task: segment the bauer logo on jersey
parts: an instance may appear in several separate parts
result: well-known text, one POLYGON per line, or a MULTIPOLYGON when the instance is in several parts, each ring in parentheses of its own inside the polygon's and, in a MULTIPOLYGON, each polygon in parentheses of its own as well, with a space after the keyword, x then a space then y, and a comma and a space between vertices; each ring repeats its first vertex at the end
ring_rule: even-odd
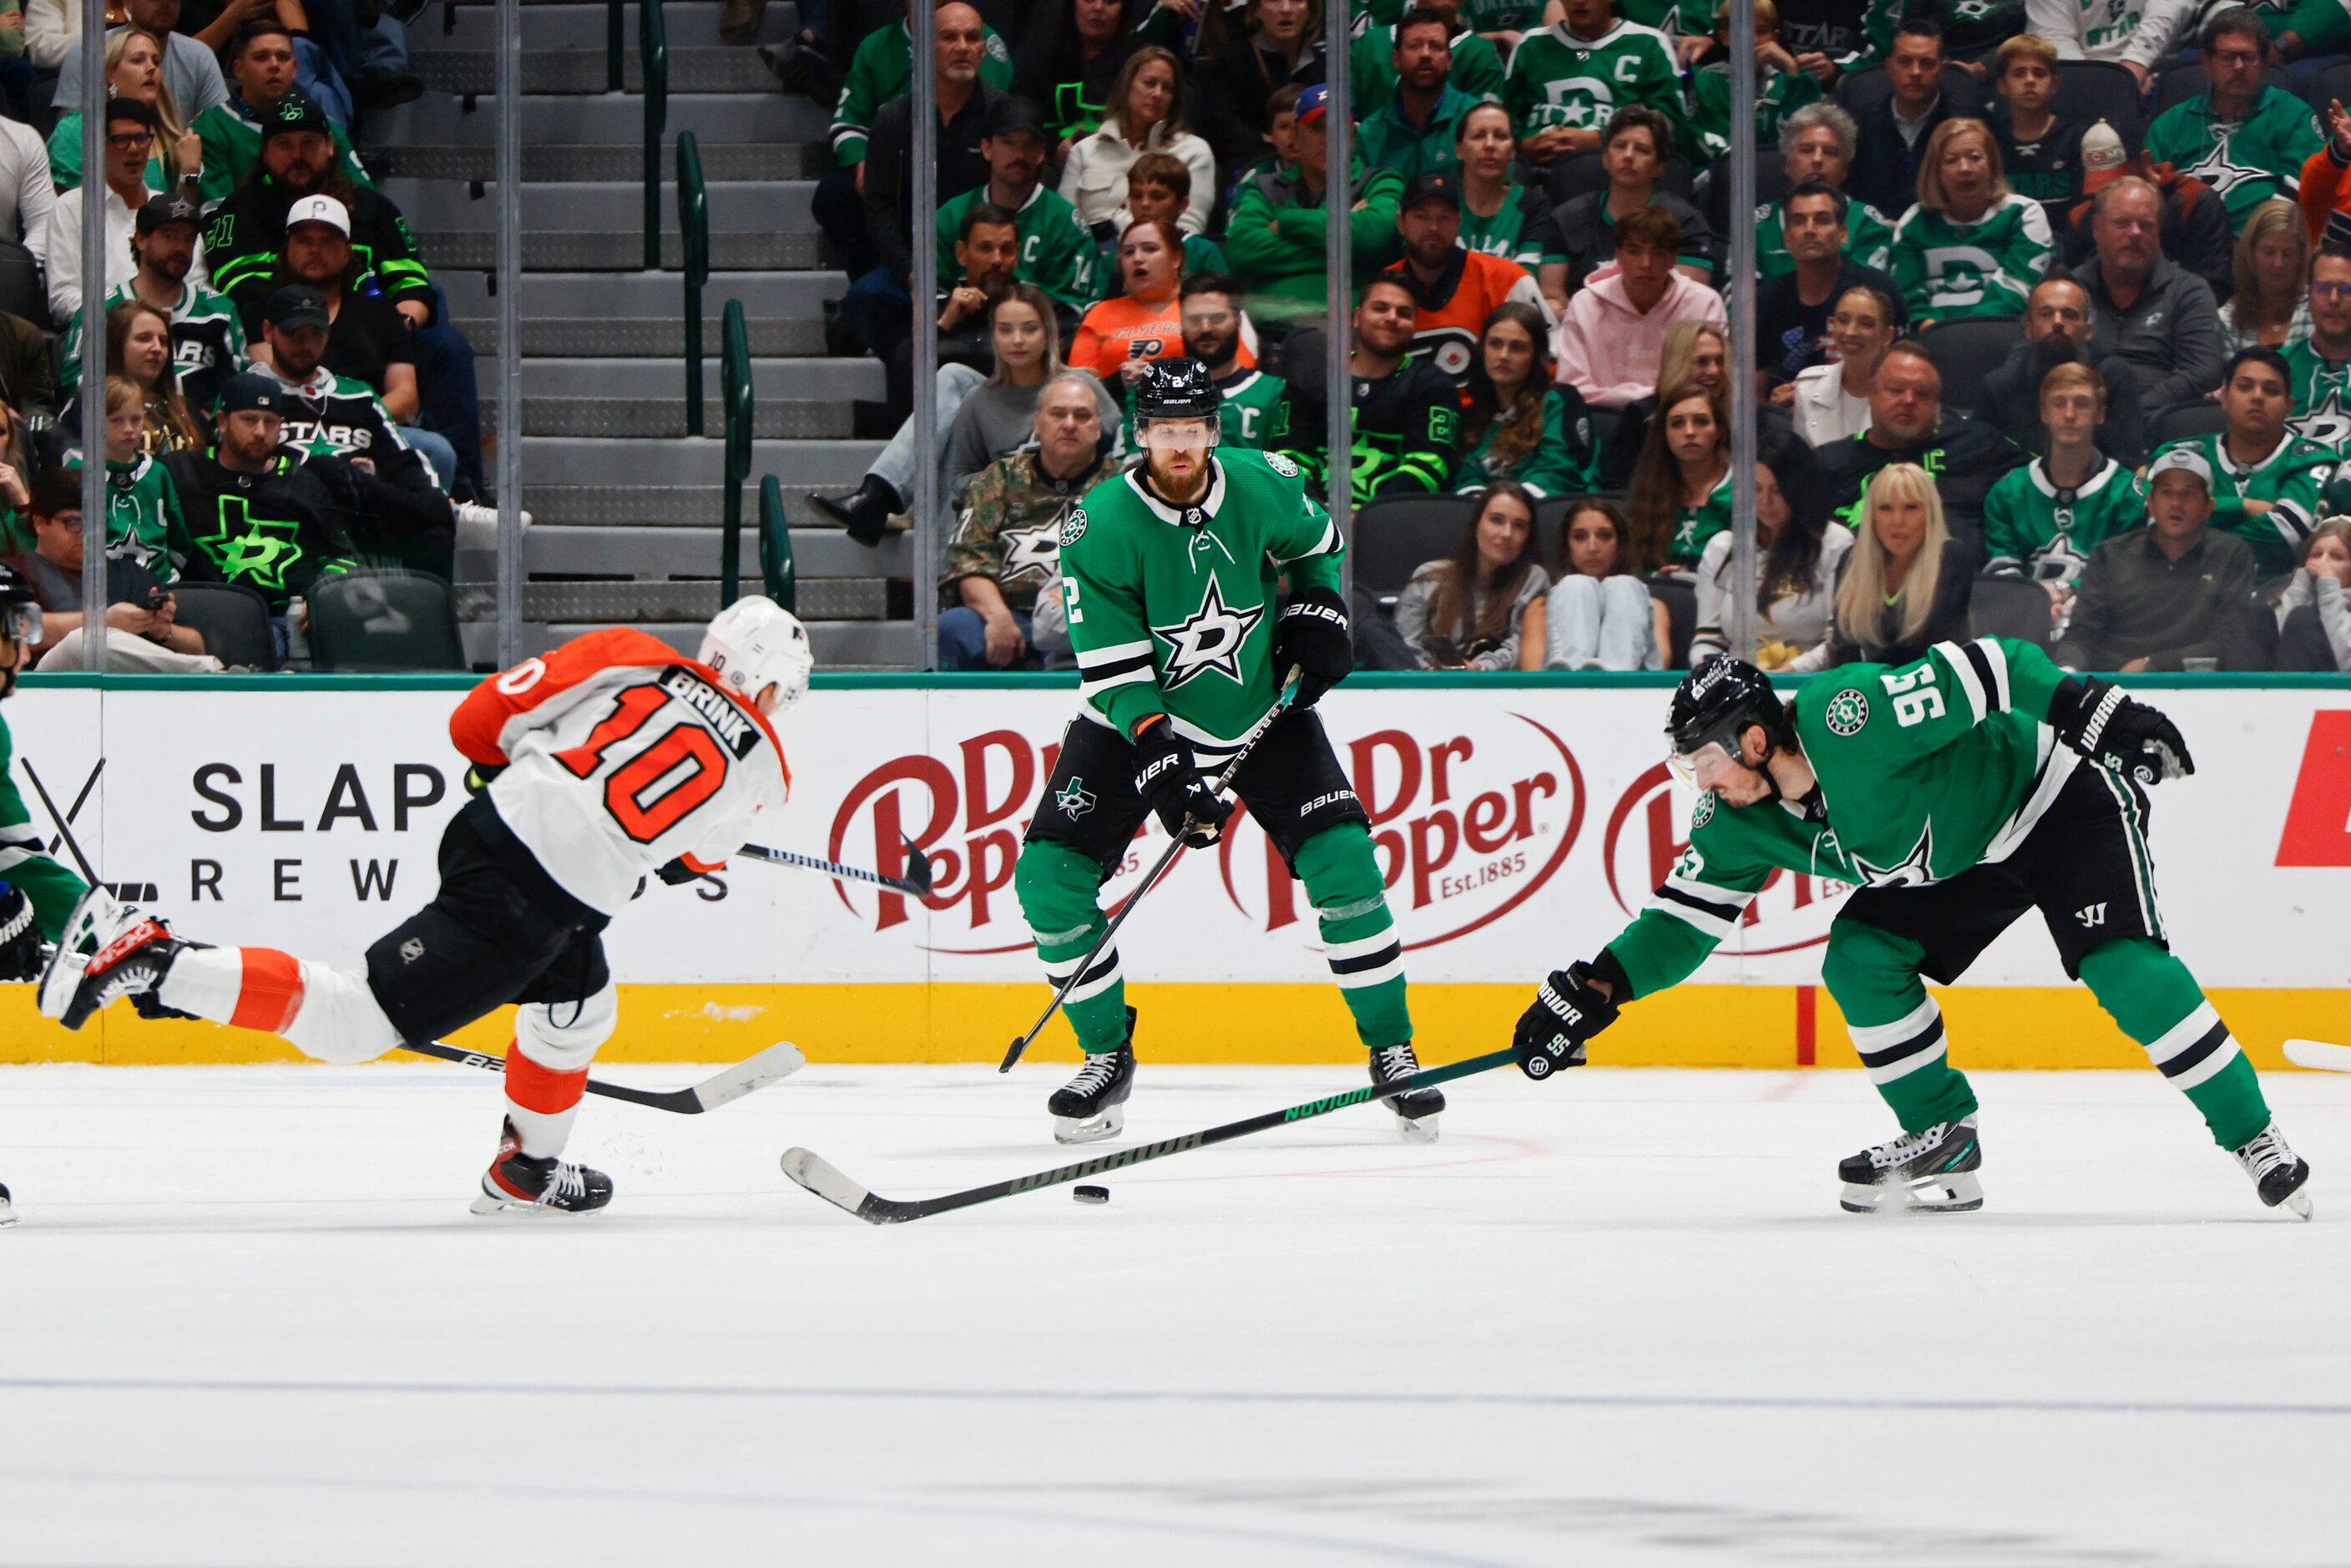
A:
POLYGON ((1207 578, 1199 609, 1178 623, 1152 626, 1152 635, 1165 649, 1160 681, 1164 690, 1174 690, 1211 671, 1240 685, 1245 682, 1238 658, 1244 644, 1266 614, 1263 606, 1232 607, 1225 604, 1217 578, 1212 572, 1207 578))
POLYGON ((1071 512, 1061 528, 1060 538, 1061 546, 1065 549, 1077 543, 1085 533, 1088 522, 1087 514, 1082 507, 1078 507, 1071 512))
POLYGON ((1846 688, 1832 696, 1825 710, 1824 722, 1833 734, 1842 737, 1850 737, 1858 733, 1867 723, 1869 710, 1865 695, 1859 689, 1846 688))

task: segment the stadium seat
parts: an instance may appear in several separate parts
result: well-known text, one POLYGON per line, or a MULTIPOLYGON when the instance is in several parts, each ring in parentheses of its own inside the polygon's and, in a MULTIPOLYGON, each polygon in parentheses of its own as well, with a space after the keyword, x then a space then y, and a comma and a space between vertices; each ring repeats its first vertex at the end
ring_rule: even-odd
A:
POLYGON ((1651 580, 1646 585, 1653 599, 1667 605, 1670 627, 1670 647, 1665 652, 1665 665, 1669 671, 1687 668, 1697 616, 1694 585, 1688 581, 1668 579, 1651 580))
POLYGON ((2060 60, 2055 67, 2058 84, 2055 103, 2065 118, 2088 126, 2104 118, 2117 132, 2134 155, 2143 148, 2145 123, 2142 110, 2142 96, 2137 80, 2125 67, 2115 61, 2060 60))
POLYGON ((2051 600, 2047 590, 2041 584, 2023 578, 2005 576, 1978 576, 1972 585, 1969 611, 1971 635, 2006 637, 2030 642, 2045 652, 2051 644, 2051 600))
POLYGON ((47 296, 39 265, 26 247, 14 241, 0 240, 0 308, 45 329, 50 321, 47 296))
MULTIPOLYGON (((1732 232, 1729 209, 1729 180, 1726 163, 1718 163, 1700 183, 1698 206, 1726 248, 1732 232)), ((1782 153, 1775 147, 1757 150, 1755 178, 1756 201, 1761 204, 1781 201, 1789 186, 1782 153)))
POLYGON ((2226 430, 2226 415, 2215 400, 2195 400, 2162 407, 2147 420, 2144 444, 2150 454, 2170 442, 2226 430))
POLYGON ((1452 555, 1474 514, 1474 505, 1466 495, 1378 498, 1358 511, 1354 518, 1354 585, 1377 595, 1384 607, 1391 607, 1416 570, 1425 563, 1452 555))
POLYGON ((280 667, 266 601, 256 590, 242 584, 183 581, 172 586, 176 623, 195 630, 204 639, 206 652, 225 664, 271 672, 280 667))
MULTIPOLYGON (((1562 205, 1579 195, 1605 190, 1609 182, 1600 152, 1593 151, 1569 154, 1554 161, 1546 182, 1546 194, 1555 206, 1562 205)), ((1678 152, 1667 160, 1657 182, 1661 190, 1688 201, 1692 193, 1691 167, 1678 152)))
MULTIPOLYGON (((2210 83, 2199 61, 2163 71, 2156 77, 2149 115, 2150 120, 2174 105, 2206 92, 2210 83)), ((2284 68, 2273 64, 2264 68, 2265 84, 2291 93, 2295 91, 2294 83, 2284 68)))
POLYGON ((1942 378, 1942 402, 1963 413, 1972 413, 1985 376, 2003 363, 2011 347, 2021 339, 2022 325, 2020 318, 2002 316, 1960 319, 1936 324, 1921 333, 1921 340, 1942 378))
POLYGON ((454 594, 446 581, 422 574, 378 570, 346 573, 320 579, 310 592, 308 637, 314 665, 320 670, 379 673, 426 670, 463 671, 466 666, 457 631, 454 594))
POLYGON ((2305 80, 2304 91, 2304 99, 2319 120, 2323 131, 2325 111, 2331 101, 2343 100, 2351 105, 2351 61, 2345 61, 2329 67, 2305 80))
MULTIPOLYGON (((1844 74, 1834 91, 1837 103, 1858 120, 1876 105, 1893 97, 1891 78, 1881 65, 1844 74)), ((1980 116, 1985 92, 1970 73, 1959 64, 1946 63, 1942 78, 1942 90, 1958 115, 1980 116)))

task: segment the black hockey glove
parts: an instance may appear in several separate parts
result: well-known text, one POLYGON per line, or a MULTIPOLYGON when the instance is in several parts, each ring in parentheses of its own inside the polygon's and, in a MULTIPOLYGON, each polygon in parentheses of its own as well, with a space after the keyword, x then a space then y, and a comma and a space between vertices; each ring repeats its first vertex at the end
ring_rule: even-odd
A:
POLYGON ((706 874, 690 867, 682 856, 658 867, 656 873, 663 883, 674 886, 689 884, 701 879, 706 874))
POLYGON ((1233 810, 1230 804, 1218 798, 1200 772, 1190 744, 1175 732, 1165 716, 1155 717, 1134 740, 1135 788, 1168 832, 1192 848, 1214 846, 1233 810))
POLYGON ((1593 967, 1579 961, 1564 970, 1552 972, 1516 1026, 1512 1042, 1522 1072, 1531 1079, 1543 1080, 1560 1070, 1584 1065, 1587 1041, 1614 1021, 1619 1010, 1616 1003, 1592 985, 1593 967))
POLYGON ((1291 706, 1311 708, 1322 695, 1354 669, 1349 614, 1345 603, 1334 590, 1317 587, 1297 591, 1283 607, 1279 620, 1274 652, 1274 669, 1277 684, 1286 683, 1292 667, 1301 671, 1300 685, 1291 706))
POLYGON ((469 768, 464 779, 464 787, 469 796, 478 796, 488 787, 489 783, 504 771, 507 765, 475 763, 469 768))
POLYGON ((39 980, 46 967, 46 955, 33 904, 20 887, 0 883, 0 982, 27 982, 39 980))
POLYGON ((2080 755, 2126 773, 2148 786, 2194 774, 2194 765, 2180 732, 2162 712, 2126 695, 2120 689, 2094 676, 2074 675, 2061 682, 2051 700, 2049 722, 2061 741, 2080 755))

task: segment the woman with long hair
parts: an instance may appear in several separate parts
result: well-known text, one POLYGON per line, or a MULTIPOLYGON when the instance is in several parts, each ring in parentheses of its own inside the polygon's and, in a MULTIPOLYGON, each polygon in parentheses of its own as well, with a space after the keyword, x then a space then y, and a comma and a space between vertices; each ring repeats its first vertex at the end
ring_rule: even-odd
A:
POLYGON ((1816 659, 1797 667, 1820 668, 1860 661, 1899 664, 1920 658, 1933 643, 1969 639, 1968 608, 1972 580, 1966 542, 1950 537, 1935 482, 1921 466, 1906 463, 1889 465, 1874 476, 1863 497, 1863 525, 1844 561, 1834 599, 1834 624, 1816 659))
POLYGON ((1534 498, 1521 485, 1503 480, 1485 491, 1458 548, 1449 558, 1426 563, 1416 570, 1395 607, 1395 626, 1426 668, 1505 671, 1519 668, 1524 616, 1548 587, 1548 576, 1538 562, 1534 531, 1534 498))
MULTIPOLYGON (((160 120, 155 148, 144 176, 149 188, 163 193, 183 181, 193 182, 202 174, 202 140, 185 125, 162 69, 165 47, 161 37, 134 26, 110 34, 103 56, 109 98, 130 98, 149 104, 160 120)), ((52 181, 58 193, 78 188, 82 182, 83 114, 71 110, 59 116, 47 143, 52 181)))
POLYGON ((207 434, 178 388, 169 319, 164 312, 134 298, 114 306, 107 313, 107 363, 140 390, 144 418, 138 450, 152 456, 177 450, 202 450, 207 434))
POLYGON ((1719 395, 1695 382, 1684 382, 1661 393, 1626 495, 1635 546, 1645 570, 1695 569, 1710 538, 1729 527, 1732 493, 1729 416, 1719 395))
POLYGON ((1612 502, 1588 496, 1574 502, 1561 529, 1561 574, 1543 597, 1527 611, 1520 656, 1521 670, 1661 670, 1671 638, 1670 619, 1665 605, 1654 598, 1643 583, 1627 519, 1612 502))
POLYGON ((1152 0, 1050 0, 1025 23, 1016 57, 1013 92, 1043 107, 1055 162, 1066 158, 1076 142, 1097 128, 1107 106, 1115 104, 1110 86, 1132 50, 1144 39, 1137 36, 1136 26, 1153 15, 1152 0))
POLYGON ((1834 302, 1829 323, 1828 338, 1838 357, 1834 362, 1805 368, 1793 381, 1773 390, 1772 403, 1788 408, 1796 434, 1813 447, 1860 434, 1869 423, 1868 389, 1876 366, 1899 333, 1893 298, 1873 287, 1859 284, 1844 291, 1834 302))
MULTIPOLYGON (((1017 281, 992 300, 987 312, 995 364, 989 379, 967 395, 956 412, 946 438, 946 485, 940 493, 951 507, 958 505, 971 480, 983 467, 1034 439, 1034 410, 1042 387, 1066 368, 1061 359, 1056 317, 1051 298, 1033 284, 1017 281)), ((1095 383, 1104 431, 1116 430, 1120 416, 1118 403, 1095 383)))
POLYGON ((2309 336, 2312 329, 2307 302, 2307 277, 2313 246, 2296 203, 2276 197, 2257 205, 2248 216, 2232 255, 2233 292, 2220 311, 2225 352, 2231 354, 2248 347, 2282 347, 2309 336))
MULTIPOLYGON (((1754 664, 1764 670, 1790 669, 1824 643, 1830 626, 1837 572, 1855 538, 1850 528, 1829 525, 1817 499, 1817 474, 1809 446, 1785 438, 1761 444, 1756 477, 1758 575, 1756 624, 1759 646, 1754 664)), ((1693 666, 1713 654, 1730 652, 1727 632, 1731 614, 1733 532, 1727 530, 1710 538, 1698 567, 1696 626, 1688 655, 1693 666)))
POLYGON ((1482 326, 1479 352, 1469 371, 1460 436, 1464 455, 1452 475, 1457 492, 1481 491, 1498 480, 1514 480, 1539 497, 1567 494, 1591 486, 1591 424, 1579 392, 1555 384, 1549 356, 1547 326, 1539 308, 1522 301, 1505 301, 1490 311, 1482 326))
POLYGON ((2275 609, 2280 632, 2276 667, 2281 670, 2351 671, 2351 518, 2335 517, 2319 524, 2304 539, 2297 567, 2275 609))
POLYGON ((1111 222, 1128 202, 1128 173, 1137 159, 1153 152, 1180 159, 1190 177, 1190 193, 1176 222, 1186 235, 1204 233, 1218 190, 1216 160, 1207 141, 1189 131, 1185 116, 1184 75, 1179 58, 1167 48, 1149 45, 1133 52, 1111 85, 1109 107, 1097 130, 1077 139, 1068 156, 1060 190, 1089 227, 1111 222))
POLYGON ((2022 316, 2053 252, 2053 241, 2044 207, 2009 187, 1996 139, 1982 120, 1959 118, 1946 120, 1932 131, 1919 162, 1916 205, 1896 225, 1887 267, 1902 292, 1916 330, 1938 321, 1985 316, 2022 316))
MULTIPOLYGON (((1721 405, 1729 406, 1730 346, 1726 329, 1710 321, 1683 320, 1670 325, 1662 342, 1657 386, 1661 389, 1693 382, 1714 393, 1721 405)), ((1612 490, 1626 488, 1647 437, 1649 423, 1658 404, 1656 394, 1629 402, 1621 412, 1615 429, 1601 462, 1601 487, 1612 490)))
POLYGON ((1108 386, 1115 381, 1123 394, 1152 360, 1183 355, 1180 293, 1183 265, 1182 235, 1176 225, 1163 220, 1138 220, 1129 225, 1119 244, 1118 263, 1124 293, 1094 304, 1084 315, 1069 351, 1069 365, 1092 372, 1108 386))

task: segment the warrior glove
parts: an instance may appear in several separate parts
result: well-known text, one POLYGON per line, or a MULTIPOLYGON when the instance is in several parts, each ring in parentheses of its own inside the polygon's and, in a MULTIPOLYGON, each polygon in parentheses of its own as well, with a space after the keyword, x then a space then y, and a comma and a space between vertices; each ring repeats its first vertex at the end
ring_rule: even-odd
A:
POLYGON ((1593 970, 1590 964, 1577 962, 1565 970, 1552 972, 1539 990, 1537 998, 1523 1013, 1515 1029, 1512 1043, 1520 1069, 1528 1077, 1540 1081, 1561 1070, 1583 1065, 1587 1041, 1615 1020, 1619 1009, 1615 1002, 1592 984, 1593 970))
POLYGON ((2119 688, 2093 676, 2073 675, 2061 682, 2052 697, 2048 721, 2061 741, 2080 755, 2136 778, 2144 786, 2193 775, 2195 768, 2183 737, 2174 724, 2158 709, 2127 697, 2119 688))
POLYGON ((1215 845, 1233 808, 1217 796, 1208 780, 1200 773, 1190 744, 1175 732, 1164 715, 1155 715, 1145 720, 1145 727, 1134 739, 1136 791, 1148 804, 1168 833, 1194 849, 1215 845))

